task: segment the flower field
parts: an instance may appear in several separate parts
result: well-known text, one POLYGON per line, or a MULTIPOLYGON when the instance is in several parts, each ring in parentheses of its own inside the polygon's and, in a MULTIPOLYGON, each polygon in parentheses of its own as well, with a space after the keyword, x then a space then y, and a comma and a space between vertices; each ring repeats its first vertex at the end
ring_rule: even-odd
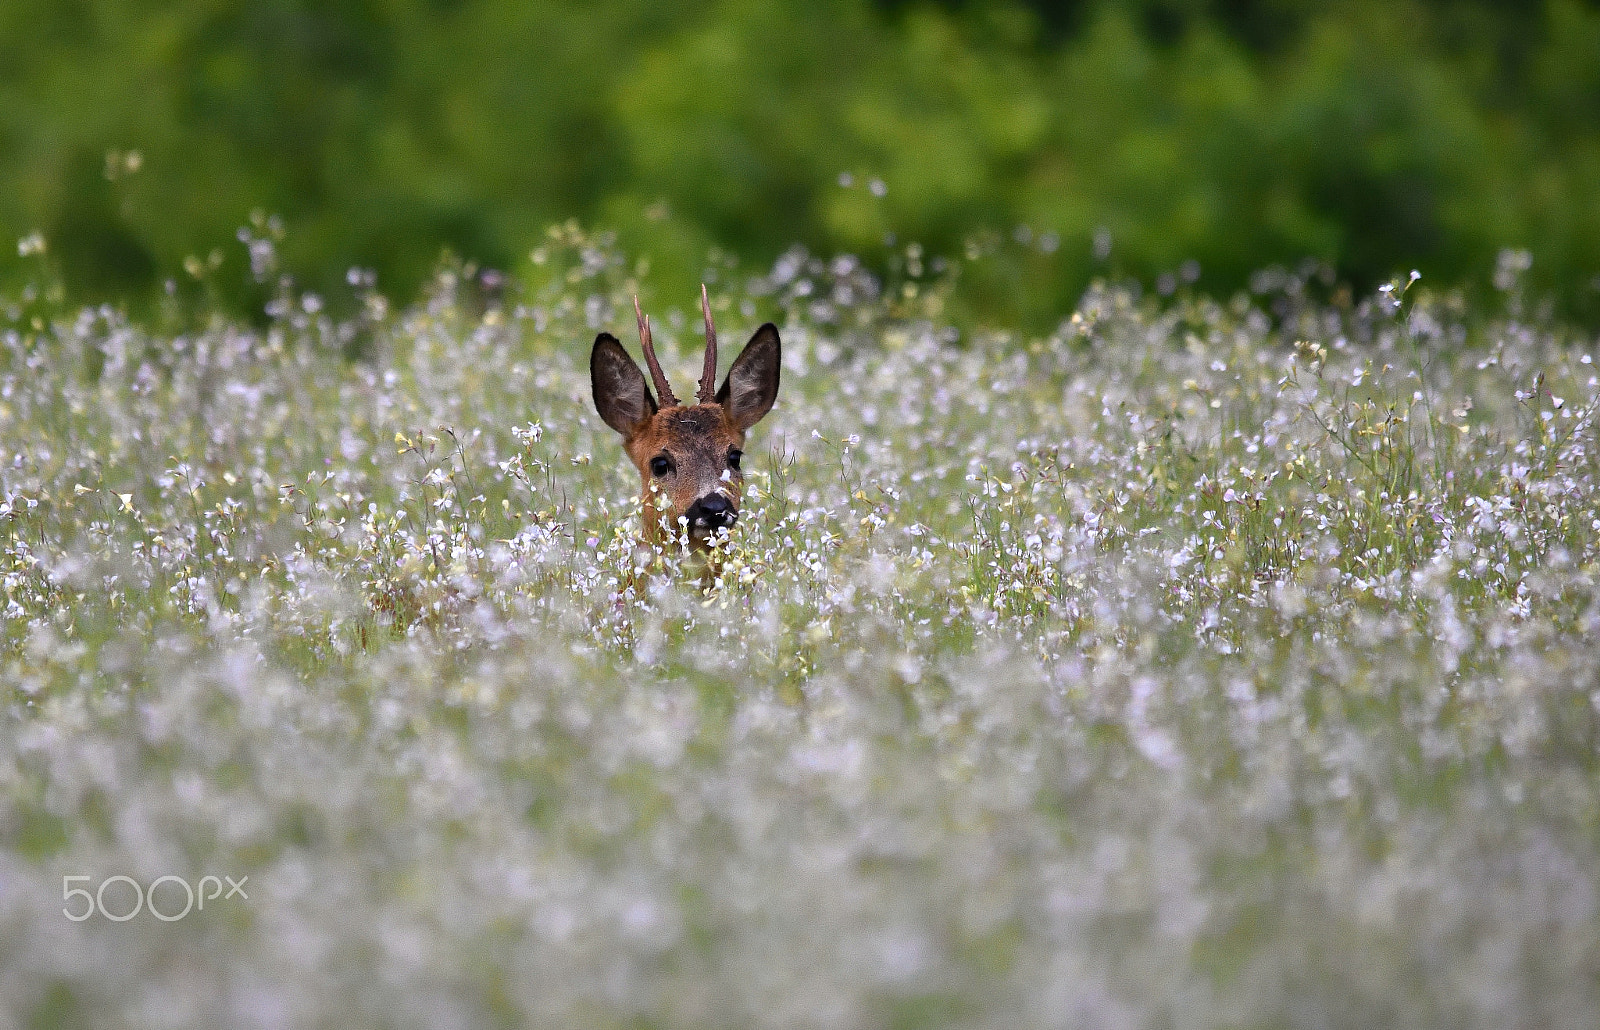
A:
POLYGON ((675 382, 700 360, 694 298, 656 297, 632 260, 593 240, 564 235, 547 253, 548 281, 502 299, 461 269, 441 274, 428 302, 399 312, 369 294, 349 319, 286 290, 262 327, 216 318, 192 332, 154 334, 105 309, 0 324, 0 1027, 1592 1027, 1600 1024, 1600 461, 1594 345, 1523 304, 1511 258, 1492 312, 1404 279, 1369 299, 1329 296, 1315 276, 1275 271, 1235 299, 1096 286, 1048 338, 959 323, 960 280, 919 268, 887 285, 852 262, 790 254, 757 276, 724 267, 710 294, 730 350, 767 317, 781 326, 785 361, 778 405, 747 443, 745 505, 709 590, 678 554, 637 555, 637 477, 589 400, 588 348, 601 328, 631 339, 632 293, 640 290, 675 382))

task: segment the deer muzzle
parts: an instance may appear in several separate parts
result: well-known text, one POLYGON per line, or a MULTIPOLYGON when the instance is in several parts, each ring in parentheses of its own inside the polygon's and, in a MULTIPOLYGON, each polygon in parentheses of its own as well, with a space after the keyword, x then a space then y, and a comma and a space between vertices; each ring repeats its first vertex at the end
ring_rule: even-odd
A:
POLYGON ((734 506, 726 497, 719 493, 711 493, 697 500, 689 507, 685 513, 691 533, 713 534, 716 530, 731 527, 737 519, 738 513, 734 506))

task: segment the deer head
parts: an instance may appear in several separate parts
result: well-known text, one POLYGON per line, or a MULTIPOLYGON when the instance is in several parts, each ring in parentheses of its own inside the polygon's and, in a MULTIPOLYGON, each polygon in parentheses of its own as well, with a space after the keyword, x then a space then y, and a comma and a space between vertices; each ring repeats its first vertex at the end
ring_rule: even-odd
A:
POLYGON ((741 457, 746 432, 771 410, 778 393, 781 355, 779 333, 771 322, 760 326, 732 365, 720 388, 716 388, 717 340, 706 291, 701 287, 707 344, 696 404, 681 404, 675 396, 656 358, 650 327, 635 298, 635 308, 642 349, 657 392, 654 397, 641 372, 614 335, 599 333, 590 358, 594 404, 603 421, 621 435, 624 448, 641 475, 645 539, 652 544, 660 540, 663 523, 674 533, 680 517, 686 520, 691 544, 704 551, 713 536, 732 527, 737 518, 742 491, 741 457))

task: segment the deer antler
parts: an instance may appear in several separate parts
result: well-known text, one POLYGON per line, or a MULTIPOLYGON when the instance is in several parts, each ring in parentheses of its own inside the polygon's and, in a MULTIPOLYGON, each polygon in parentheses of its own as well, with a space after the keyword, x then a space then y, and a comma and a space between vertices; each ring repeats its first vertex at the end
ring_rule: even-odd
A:
POLYGON ((653 347, 653 340, 647 317, 642 312, 637 295, 634 295, 634 302, 639 333, 645 358, 659 397, 660 407, 671 407, 679 404, 659 363, 653 347))
POLYGON ((702 307, 705 325, 706 345, 703 373, 699 384, 698 399, 702 404, 714 403, 716 395, 716 376, 718 360, 716 334, 705 285, 702 283, 702 307))

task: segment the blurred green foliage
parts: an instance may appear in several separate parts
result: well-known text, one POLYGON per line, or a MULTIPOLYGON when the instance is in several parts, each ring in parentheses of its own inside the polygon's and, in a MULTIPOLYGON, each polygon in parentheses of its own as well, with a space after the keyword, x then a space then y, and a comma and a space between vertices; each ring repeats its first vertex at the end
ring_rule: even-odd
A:
POLYGON ((909 242, 962 261, 966 295, 992 315, 1029 328, 1053 324, 1097 273, 1179 282, 1186 260, 1211 292, 1237 288, 1260 266, 1317 258, 1359 288, 1417 266, 1434 282, 1485 282, 1503 246, 1532 251, 1531 284, 1586 321, 1600 315, 1600 6, 1591 0, 1497 3, 1480 0, 1136 0, 1071 3, 698 0, 669 6, 632 0, 585 6, 548 0, 5 0, 0 26, 0 234, 43 234, 44 253, 0 255, 0 283, 57 275, 73 300, 120 299, 143 311, 162 293, 256 308, 272 284, 253 282, 236 232, 256 211, 282 216, 281 267, 309 286, 338 294, 348 267, 372 268, 383 291, 406 300, 444 251, 516 272, 551 223, 569 218, 618 231, 624 248, 649 258, 658 287, 688 293, 715 248, 763 263, 797 242, 818 252, 852 251, 883 268, 909 242))

